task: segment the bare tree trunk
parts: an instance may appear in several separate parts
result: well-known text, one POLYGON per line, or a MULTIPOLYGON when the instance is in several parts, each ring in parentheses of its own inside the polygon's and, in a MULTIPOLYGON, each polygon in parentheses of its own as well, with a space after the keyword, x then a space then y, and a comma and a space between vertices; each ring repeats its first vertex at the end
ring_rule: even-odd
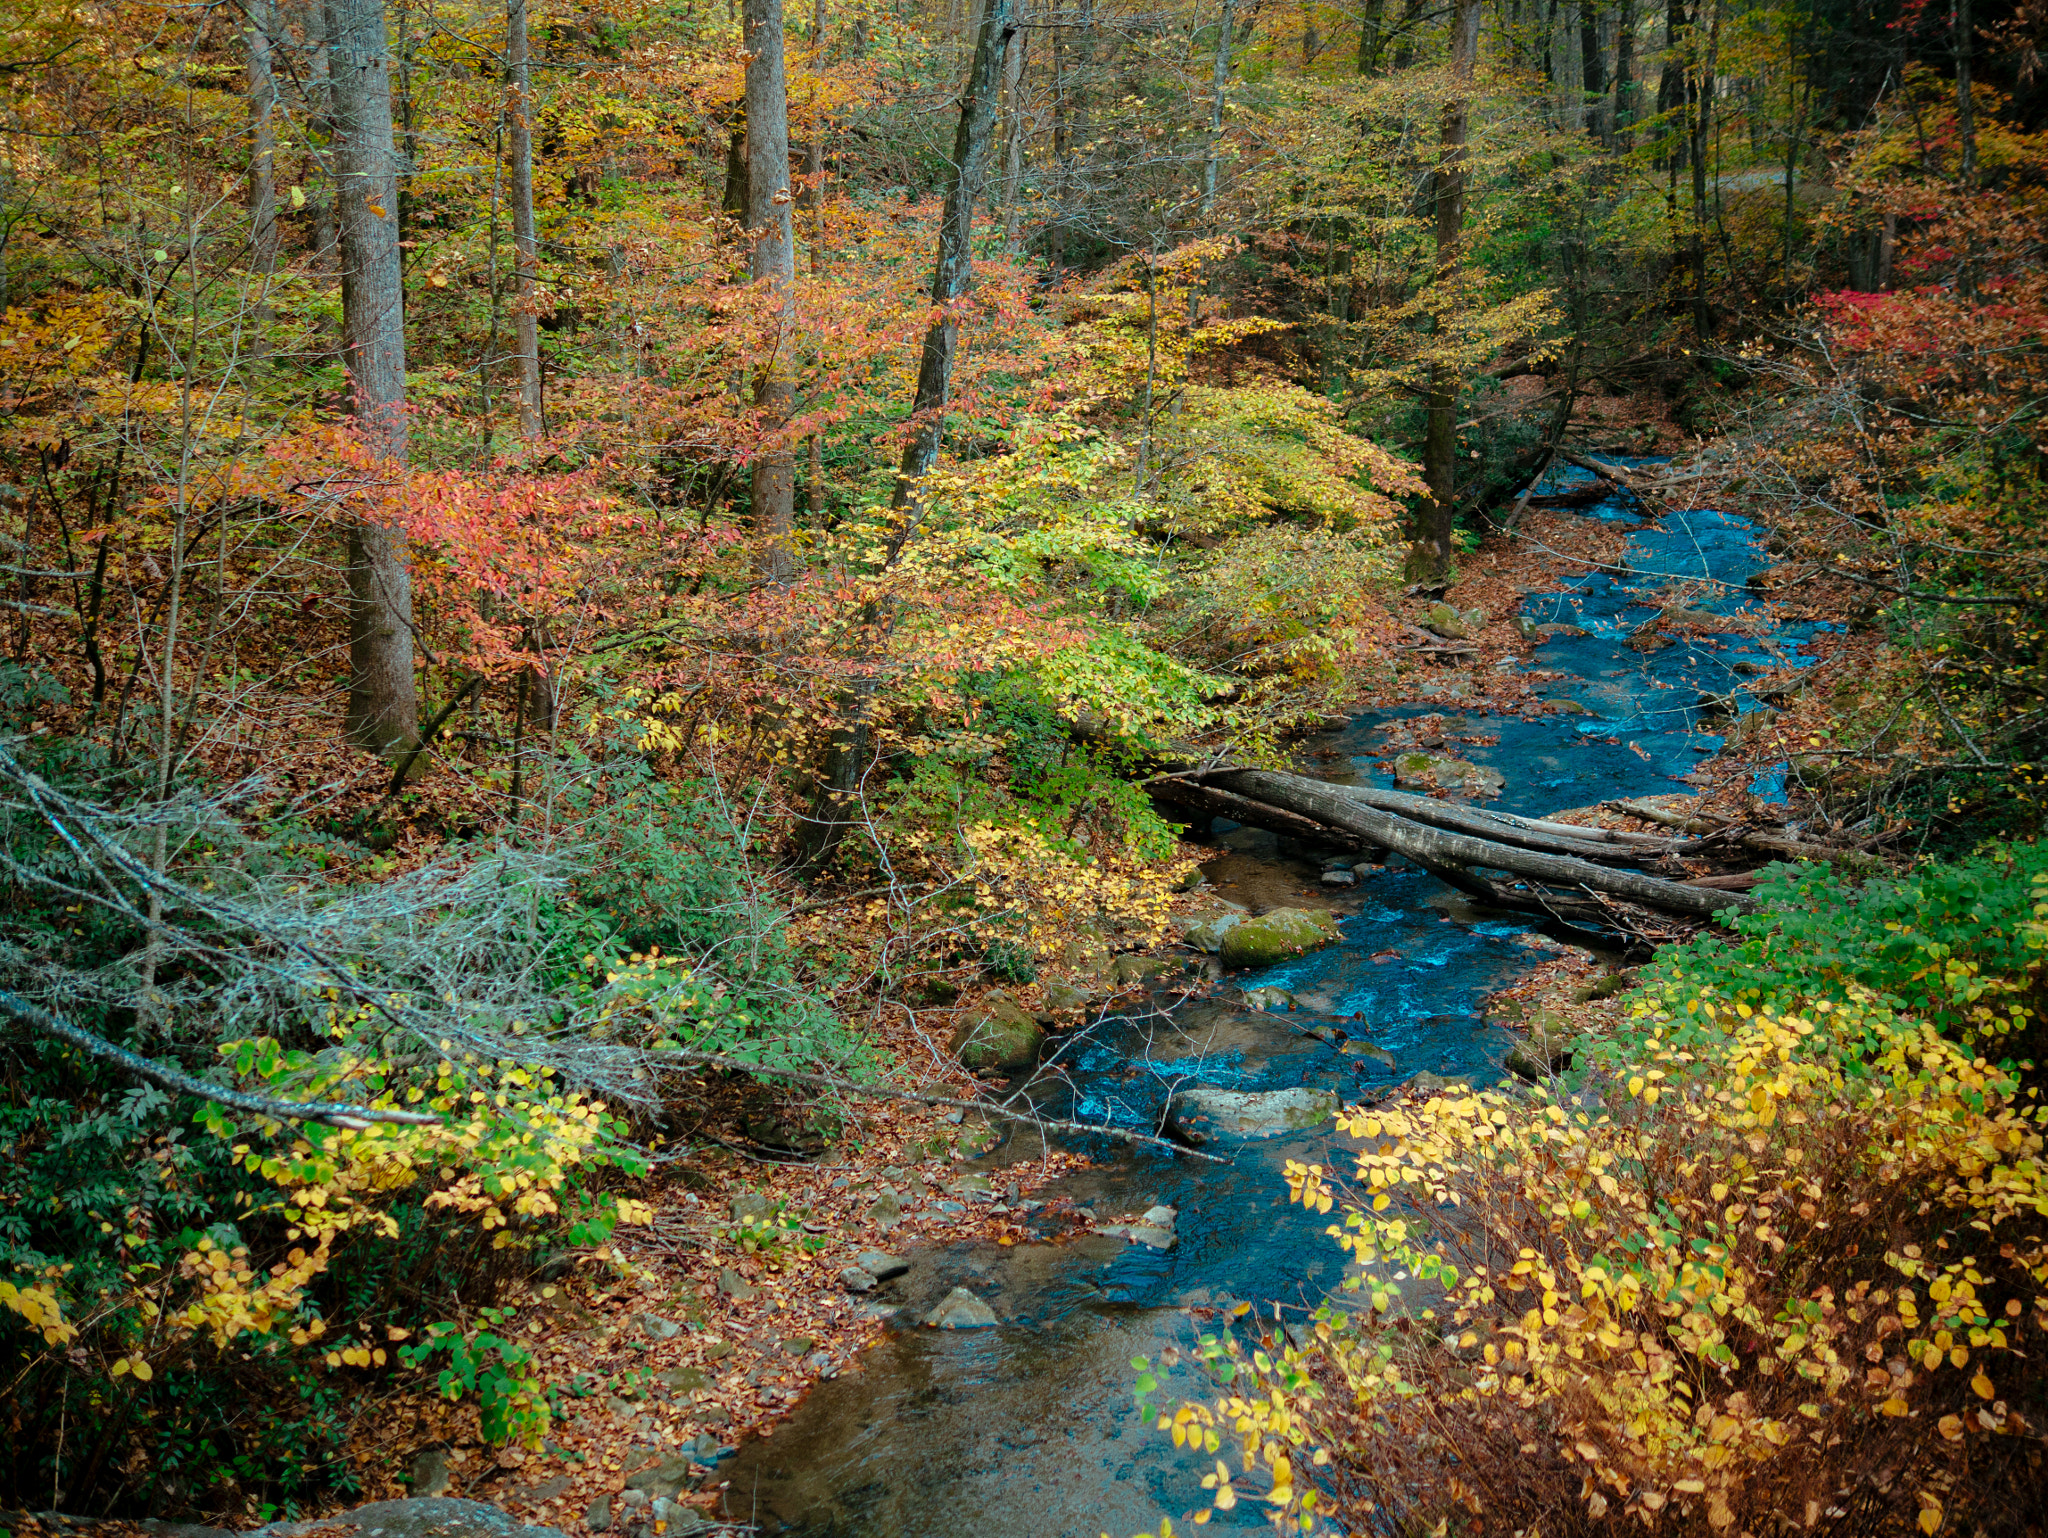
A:
POLYGON ((532 114, 533 109, 527 0, 507 0, 507 109, 511 215, 517 294, 514 311, 520 432, 525 439, 535 439, 542 433, 542 391, 537 304, 537 243, 533 183, 532 114))
POLYGON ((1961 181, 1966 189, 1973 186, 1976 172, 1977 151, 1972 84, 1973 29, 1970 0, 1956 0, 1954 23, 1956 54, 1956 95, 1959 138, 1961 142, 1961 181))
MULTIPOLYGON (((324 0, 308 0, 305 29, 310 57, 305 87, 308 124, 331 143, 334 128, 329 41, 330 31, 324 9, 324 0)), ((308 193, 311 210, 311 258, 315 271, 330 271, 337 243, 336 215, 332 162, 323 162, 321 183, 308 193)))
POLYGON ((901 521, 889 548, 892 563, 913 533, 923 511, 918 485, 937 460, 943 429, 943 414, 949 395, 959 329, 954 308, 971 287, 972 220, 997 111, 1003 58, 1016 27, 1017 0, 986 0, 971 73, 963 95, 952 160, 953 173, 944 208, 931 295, 937 315, 924 340, 913 412, 913 431, 904 451, 891 503, 901 521))
POLYGON ((1231 50, 1234 39, 1236 0, 1223 0, 1212 72, 1212 97, 1209 135, 1205 153, 1202 177, 1201 215, 1205 225, 1213 218, 1217 192, 1218 171, 1223 122, 1231 65, 1231 50))
POLYGON ((247 49, 245 74, 250 124, 250 161, 247 196, 250 231, 249 272, 255 292, 249 317, 250 337, 247 350, 251 358, 262 359, 269 351, 268 331, 272 318, 269 291, 276 265, 279 241, 276 220, 275 171, 277 91, 272 59, 276 14, 272 0, 251 0, 248 6, 247 49))
POLYGON ((1623 149, 1630 147, 1633 135, 1630 131, 1635 120, 1634 107, 1635 80, 1634 76, 1635 0, 1621 0, 1617 24, 1613 119, 1613 142, 1623 149))
POLYGON ((744 126, 729 130, 724 183, 721 201, 721 211, 736 222, 744 222, 746 215, 746 199, 748 170, 748 141, 744 126))
POLYGON ((1365 76, 1378 73, 1384 48, 1384 28, 1386 0, 1366 0, 1361 22, 1356 65, 1358 75, 1365 76))
MULTIPOLYGON (((1439 162, 1434 177, 1436 284, 1449 286, 1461 266, 1469 123, 1468 93, 1477 55, 1481 0, 1455 0, 1451 46, 1451 97, 1442 108, 1439 162)), ((1440 359, 1431 363, 1427 388, 1423 467, 1430 494, 1406 564, 1411 582, 1441 577, 1452 561, 1456 491, 1456 446, 1455 409, 1460 382, 1450 363, 1440 359)))
POLYGON ((1018 250, 1021 225, 1021 200, 1026 111, 1024 85, 1028 43, 1027 13, 1020 9, 1017 28, 1006 51, 1004 71, 1005 132, 1002 198, 1005 249, 1013 254, 1018 250))
MULTIPOLYGON (((367 446, 394 481, 404 474, 407 437, 402 271, 396 219, 399 168, 392 126, 388 46, 381 0, 325 0, 334 131, 333 165, 342 270, 343 354, 350 379, 353 409, 367 446)), ((350 680, 345 735, 350 744, 396 758, 418 739, 417 695, 413 671, 411 582, 404 536, 380 521, 365 517, 352 528, 348 561, 350 600, 350 680)))
POLYGON ((1706 228, 1708 212, 1708 144, 1718 62, 1718 47, 1721 19, 1720 0, 1711 0, 1713 11, 1705 54, 1696 70, 1688 70, 1688 95, 1691 106, 1691 173, 1693 197, 1692 220, 1688 257, 1693 269, 1694 287, 1693 303, 1696 340, 1704 344, 1712 334, 1713 323, 1708 291, 1706 228))
POLYGON ((1611 142, 1612 124, 1606 101, 1607 86, 1604 53, 1601 38, 1600 13, 1595 0, 1580 0, 1579 27, 1582 99, 1585 105, 1587 127, 1591 135, 1604 145, 1611 142))
MULTIPOLYGON (((747 222, 753 240, 749 271, 756 282, 768 284, 778 303, 778 337, 756 379, 754 397, 764 430, 779 436, 794 399, 785 356, 794 315, 794 254, 789 157, 783 0, 746 0, 744 11, 748 135, 747 222)), ((778 441, 776 448, 756 455, 752 471, 752 514, 755 531, 763 540, 762 570, 773 582, 788 582, 796 570, 792 544, 795 467, 792 447, 778 441)))

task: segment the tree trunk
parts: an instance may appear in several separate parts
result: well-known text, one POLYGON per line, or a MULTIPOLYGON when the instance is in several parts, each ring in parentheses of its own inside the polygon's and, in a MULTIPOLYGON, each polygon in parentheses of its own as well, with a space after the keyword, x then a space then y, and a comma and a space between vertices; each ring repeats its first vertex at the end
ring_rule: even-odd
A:
POLYGON ((729 130, 721 211, 735 222, 744 223, 746 218, 748 171, 748 142, 744 127, 729 130))
POLYGON ((250 0, 247 11, 247 51, 245 73, 250 128, 250 160, 247 194, 250 234, 249 274, 254 292, 249 317, 248 355, 258 360, 268 355, 272 312, 269 293, 279 251, 275 193, 275 110, 277 102, 272 35, 276 25, 276 12, 271 0, 250 0))
POLYGON ((1356 67, 1360 77, 1378 73, 1384 48, 1384 24, 1386 0, 1366 0, 1361 22, 1356 67))
POLYGON ((1721 15, 1720 0, 1710 0, 1714 6, 1706 51, 1696 70, 1687 70, 1688 98, 1691 105, 1691 143, 1693 203, 1689 255, 1694 281, 1693 307, 1696 341, 1703 345, 1712 335, 1713 323, 1708 291, 1706 228, 1708 205, 1708 145, 1718 63, 1718 45, 1721 15))
POLYGON ((1965 190, 1974 185, 1977 151, 1972 84, 1973 29, 1970 0, 1956 0, 1954 20, 1956 56, 1956 101, 1961 154, 1960 177, 1965 190))
POLYGON ((761 570, 772 582, 788 583, 797 569, 792 546, 795 469, 794 448, 784 440, 784 427, 794 399, 786 359, 794 313, 794 260, 782 0, 745 0, 746 104, 748 121, 747 218, 752 243, 750 273, 756 283, 767 285, 776 301, 777 334, 755 383, 754 398, 761 428, 774 446, 756 455, 752 470, 751 500, 754 530, 762 541, 761 570))
POLYGON ((529 49, 527 0, 507 0, 507 89, 510 211, 515 255, 517 299, 514 309, 520 432, 528 440, 540 437, 542 389, 537 316, 537 245, 533 185, 532 117, 533 101, 529 49))
POLYGON ((1003 57, 1016 26, 1017 0, 987 0, 970 75, 964 92, 952 159, 953 173, 944 208, 931 295, 937 315, 924 340, 914 405, 912 435, 904 451, 891 503, 901 521, 888 549, 891 564, 915 531, 923 510, 918 484, 937 461, 958 341, 957 304, 971 286, 971 224, 997 109, 1003 57))
MULTIPOLYGON (((388 48, 382 0, 326 0, 330 86, 335 136, 332 153, 342 267, 343 347, 354 411, 366 445, 394 482, 404 474, 407 444, 402 270, 396 218, 399 168, 392 127, 388 48)), ((418 740, 417 695, 413 672, 411 581, 404 535, 371 516, 352 529, 348 563, 350 599, 350 677, 345 737, 350 744, 396 758, 418 740)))
MULTIPOLYGON (((329 39, 330 32, 324 9, 324 0, 308 0, 305 27, 310 58, 305 89, 308 126, 331 144, 334 132, 334 116, 329 39)), ((337 243, 333 167, 331 159, 321 162, 322 177, 308 195, 311 208, 310 234, 312 267, 323 273, 331 270, 337 243)))
MULTIPOLYGON (((1434 179, 1436 265, 1434 280, 1441 291, 1449 289, 1461 267, 1469 119, 1468 93, 1476 61, 1480 0, 1455 0, 1451 54, 1451 96, 1442 109, 1439 160, 1434 179)), ((1423 466, 1430 493, 1406 564, 1410 581, 1430 580, 1446 574, 1452 561, 1456 500, 1456 446, 1455 411, 1460 381, 1448 360, 1432 361, 1428 376, 1423 466)), ((1444 324, 1441 314, 1433 322, 1440 333, 1444 324)))
POLYGON ((1603 145, 1611 143, 1611 120, 1608 115, 1606 99, 1607 86, 1604 56, 1601 39, 1600 14, 1594 0, 1580 0, 1579 23, 1582 87, 1588 132, 1603 145))
POLYGON ((1623 149, 1630 147, 1632 139, 1631 129, 1635 120, 1634 107, 1635 80, 1634 76, 1635 0, 1621 0, 1617 24, 1613 119, 1613 142, 1623 149))
POLYGON ((1212 219, 1216 200, 1218 171, 1224 114, 1231 67, 1231 52, 1235 28, 1236 0, 1223 0, 1212 72, 1212 95, 1210 129, 1204 160, 1201 195, 1201 214, 1205 225, 1212 219))
POLYGON ((1004 78, 1004 170, 1001 202, 1003 211, 1005 249, 1013 255, 1018 250, 1021 225, 1021 198, 1026 115, 1024 89, 1028 45, 1027 16, 1020 1, 1018 24, 1005 55, 1004 78))

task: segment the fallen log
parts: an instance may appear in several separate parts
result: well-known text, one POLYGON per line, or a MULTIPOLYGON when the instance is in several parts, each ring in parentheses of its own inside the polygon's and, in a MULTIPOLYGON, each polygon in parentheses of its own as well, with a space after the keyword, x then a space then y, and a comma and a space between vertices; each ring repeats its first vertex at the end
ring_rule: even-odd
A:
POLYGON ((1245 769, 1208 776, 1226 790, 1341 830, 1402 855, 1427 868, 1498 870, 1533 880, 1580 888, 1664 911, 1704 917, 1727 907, 1752 912, 1757 903, 1745 893, 1716 891, 1606 866, 1582 858, 1516 847, 1494 840, 1437 828, 1370 806, 1345 792, 1349 789, 1291 774, 1245 769))
POLYGON ((1635 863, 1673 858, 1689 850, 1682 841, 1528 818, 1407 793, 1365 787, 1331 785, 1331 789, 1378 809, 1432 826, 1535 850, 1595 860, 1635 863))

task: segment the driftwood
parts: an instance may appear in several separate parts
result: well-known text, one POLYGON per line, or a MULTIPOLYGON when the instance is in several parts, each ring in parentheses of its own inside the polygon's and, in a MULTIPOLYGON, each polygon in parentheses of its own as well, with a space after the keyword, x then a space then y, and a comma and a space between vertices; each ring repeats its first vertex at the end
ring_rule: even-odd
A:
POLYGON ((1353 786, 1330 786, 1331 789, 1374 808, 1427 825, 1532 850, 1594 860, 1603 863, 1656 863, 1686 852, 1689 847, 1681 841, 1529 818, 1408 793, 1353 786))
MULTIPOLYGON (((1296 775, 1261 770, 1239 769, 1214 772, 1203 779, 1242 797, 1348 833, 1371 844, 1392 850, 1439 874, 1455 870, 1496 891, 1480 872, 1498 870, 1530 880, 1593 893, 1669 912, 1702 918, 1727 907, 1752 912, 1757 903, 1745 893, 1714 890, 1607 866, 1587 858, 1515 846, 1501 840, 1435 827, 1371 805, 1342 787, 1296 775)), ((1465 879, 1453 883, 1474 891, 1465 879)))

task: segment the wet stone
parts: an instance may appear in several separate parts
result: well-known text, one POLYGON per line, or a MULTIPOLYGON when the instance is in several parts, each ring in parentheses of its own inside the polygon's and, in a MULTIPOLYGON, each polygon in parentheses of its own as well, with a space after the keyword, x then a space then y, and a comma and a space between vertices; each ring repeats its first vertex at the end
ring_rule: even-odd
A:
POLYGON ((927 1328, 955 1330, 994 1327, 998 1322, 997 1317, 989 1306, 965 1288, 956 1287, 924 1318, 923 1322, 927 1328))

